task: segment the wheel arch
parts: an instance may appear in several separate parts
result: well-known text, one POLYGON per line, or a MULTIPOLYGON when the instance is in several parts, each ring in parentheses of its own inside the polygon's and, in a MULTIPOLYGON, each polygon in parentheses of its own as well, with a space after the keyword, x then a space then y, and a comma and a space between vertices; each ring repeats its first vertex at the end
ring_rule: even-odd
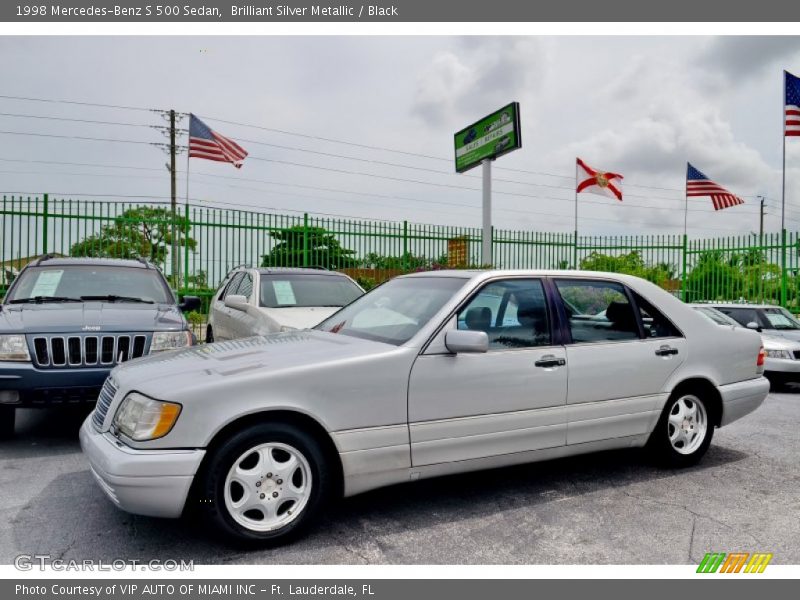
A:
POLYGON ((244 415, 228 423, 216 432, 207 446, 205 455, 194 479, 195 483, 199 481, 203 472, 211 458, 222 443, 236 433, 250 426, 267 422, 277 422, 292 425, 309 433, 319 442, 324 453, 334 471, 335 488, 334 493, 340 498, 344 493, 344 478, 342 462, 337 448, 331 436, 321 423, 307 414, 297 411, 286 409, 269 409, 244 415))
POLYGON ((721 395, 717 387, 711 380, 704 377, 696 376, 681 380, 672 388, 669 397, 671 399, 682 393, 687 393, 692 392, 702 394, 704 399, 708 401, 710 410, 712 414, 712 422, 714 426, 719 427, 721 423, 723 408, 721 395))

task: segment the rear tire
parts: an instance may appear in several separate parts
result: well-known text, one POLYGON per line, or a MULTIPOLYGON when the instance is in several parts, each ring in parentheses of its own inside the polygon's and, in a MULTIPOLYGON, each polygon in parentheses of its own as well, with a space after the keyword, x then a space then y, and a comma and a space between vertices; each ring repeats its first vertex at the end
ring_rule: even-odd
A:
POLYGON ((211 325, 207 325, 206 331, 205 342, 208 343, 213 343, 214 339, 212 327, 211 325))
POLYGON ((713 438, 714 426, 714 415, 710 404, 702 394, 689 389, 673 394, 668 401, 648 442, 648 449, 655 460, 663 466, 674 468, 685 468, 696 464, 706 452, 713 438))
POLYGON ((250 426, 232 435, 213 452, 199 477, 197 490, 202 518, 226 538, 241 542, 272 546, 285 543, 301 535, 320 514, 333 490, 332 470, 320 445, 312 435, 297 427, 283 423, 263 423, 250 426))
POLYGON ((16 410, 14 406, 0 405, 0 439, 8 439, 13 437, 15 428, 15 420, 16 410))

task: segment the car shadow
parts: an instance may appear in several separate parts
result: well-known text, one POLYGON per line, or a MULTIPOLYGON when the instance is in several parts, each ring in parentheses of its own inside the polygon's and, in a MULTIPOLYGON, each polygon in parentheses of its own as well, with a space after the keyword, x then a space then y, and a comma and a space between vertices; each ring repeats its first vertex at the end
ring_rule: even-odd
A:
POLYGON ((309 535, 289 545, 270 549, 241 547, 211 537, 205 527, 192 519, 170 520, 136 516, 120 511, 108 500, 86 470, 60 475, 39 495, 26 504, 11 520, 14 547, 20 552, 49 554, 63 559, 130 560, 170 559, 193 560, 199 564, 251 563, 280 564, 319 564, 334 561, 344 564, 364 561, 342 550, 351 547, 364 537, 366 528, 381 535, 422 531, 440 524, 488 517, 513 509, 528 509, 542 513, 561 510, 559 502, 610 488, 624 489, 632 484, 676 477, 748 459, 748 454, 722 446, 712 446, 700 465, 681 471, 663 469, 649 464, 639 450, 616 451, 437 478, 392 486, 340 501, 331 508, 309 535), (66 490, 70 495, 53 494, 52 490, 66 490))
POLYGON ((94 403, 43 408, 17 408, 16 413, 16 424, 14 436, 9 439, 0 440, 0 452, 7 458, 45 457, 49 455, 74 453, 80 450, 78 433, 83 422, 94 407, 94 403))

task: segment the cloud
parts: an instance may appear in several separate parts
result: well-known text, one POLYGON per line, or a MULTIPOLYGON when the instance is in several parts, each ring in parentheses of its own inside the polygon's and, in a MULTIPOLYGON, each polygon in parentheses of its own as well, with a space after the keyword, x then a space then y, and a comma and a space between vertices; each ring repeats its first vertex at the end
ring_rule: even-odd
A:
POLYGON ((759 75, 769 68, 780 62, 789 63, 792 58, 796 59, 800 54, 800 37, 794 36, 748 36, 738 37, 725 36, 712 39, 701 56, 699 64, 712 72, 718 72, 730 81, 745 79, 759 75))
POLYGON ((523 38, 503 37, 499 38, 470 37, 454 39, 455 47, 437 52, 418 75, 411 113, 430 126, 460 127, 513 100, 529 99, 541 89, 545 68, 545 46, 536 38, 523 38))

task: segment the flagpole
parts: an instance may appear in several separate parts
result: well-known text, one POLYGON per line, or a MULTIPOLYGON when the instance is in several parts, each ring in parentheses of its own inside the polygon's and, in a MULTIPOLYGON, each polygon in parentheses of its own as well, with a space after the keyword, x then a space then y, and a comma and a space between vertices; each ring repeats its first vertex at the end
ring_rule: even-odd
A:
POLYGON ((578 164, 576 159, 576 175, 575 188, 574 227, 574 237, 573 260, 575 270, 579 269, 578 262, 578 193, 577 189, 578 185, 577 170, 578 164))
POLYGON ((781 282, 781 306, 785 307, 787 299, 787 283, 786 260, 786 240, 785 217, 785 194, 786 172, 786 85, 787 73, 784 69, 783 86, 783 90, 781 110, 783 126, 783 137, 782 144, 783 148, 782 155, 782 195, 781 218, 781 269, 782 273, 781 282))
POLYGON ((188 290, 188 250, 189 228, 189 187, 190 159, 189 142, 187 138, 187 145, 186 150, 187 156, 186 179, 186 189, 185 210, 186 224, 187 230, 185 234, 184 255, 184 288, 188 290))
POLYGON ((684 239, 687 235, 688 219, 688 173, 689 163, 687 163, 687 170, 685 180, 685 207, 684 230, 684 239))
POLYGON ((681 298, 685 303, 687 300, 686 286, 687 266, 687 260, 688 238, 687 234, 688 222, 688 174, 689 164, 687 161, 687 168, 686 175, 684 179, 685 185, 685 204, 684 227, 684 231, 682 245, 682 273, 681 294, 681 298))

